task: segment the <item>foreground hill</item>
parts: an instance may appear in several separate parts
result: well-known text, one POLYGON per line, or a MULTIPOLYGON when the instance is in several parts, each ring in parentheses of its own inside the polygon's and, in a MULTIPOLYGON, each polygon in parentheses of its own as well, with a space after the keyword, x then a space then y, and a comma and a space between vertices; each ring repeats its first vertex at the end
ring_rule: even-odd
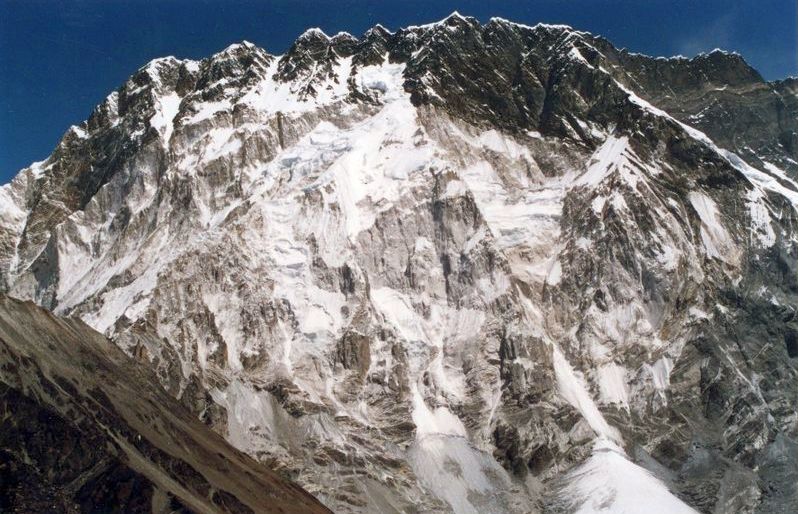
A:
POLYGON ((152 371, 139 365, 101 335, 79 320, 58 318, 35 305, 0 296, 0 490, 0 511, 11 513, 57 512, 194 513, 294 513, 329 512, 307 493, 236 450, 165 393, 152 371))

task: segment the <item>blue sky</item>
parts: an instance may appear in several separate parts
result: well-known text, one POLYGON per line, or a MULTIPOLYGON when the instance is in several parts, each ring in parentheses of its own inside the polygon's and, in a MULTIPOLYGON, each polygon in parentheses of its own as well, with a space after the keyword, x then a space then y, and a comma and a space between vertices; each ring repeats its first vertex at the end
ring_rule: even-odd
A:
POLYGON ((769 80, 798 74, 796 0, 554 0, 462 1, 268 0, 215 1, 203 0, 0 0, 0 184, 9 181, 19 169, 48 155, 68 127, 85 119, 96 104, 149 59, 169 55, 186 58, 202 58, 245 38, 274 53, 282 53, 306 27, 318 26, 330 34, 343 30, 358 35, 378 22, 392 29, 441 19, 454 10, 485 20, 495 15, 524 23, 565 23, 606 37, 618 46, 653 55, 692 55, 718 47, 738 51, 769 80))

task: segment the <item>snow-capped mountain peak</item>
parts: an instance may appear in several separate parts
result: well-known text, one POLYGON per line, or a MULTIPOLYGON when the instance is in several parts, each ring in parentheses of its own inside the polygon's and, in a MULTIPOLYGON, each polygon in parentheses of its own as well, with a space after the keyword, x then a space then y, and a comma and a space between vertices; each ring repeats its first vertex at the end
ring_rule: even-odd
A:
POLYGON ((165 388, 236 447, 292 477, 329 507, 340 512, 498 512, 774 511, 794 505, 795 417, 798 186, 795 148, 782 112, 796 112, 798 99, 786 83, 766 83, 740 59, 714 54, 689 59, 656 59, 619 50, 602 38, 564 26, 516 24, 496 17, 485 23, 454 13, 440 22, 390 31, 378 25, 359 38, 309 29, 281 56, 244 41, 201 61, 157 59, 140 69, 64 139, 50 158, 23 171, 0 191, 0 266, 4 290, 63 314, 79 317, 156 372, 165 388), (732 134, 743 118, 751 121, 739 137, 732 134))

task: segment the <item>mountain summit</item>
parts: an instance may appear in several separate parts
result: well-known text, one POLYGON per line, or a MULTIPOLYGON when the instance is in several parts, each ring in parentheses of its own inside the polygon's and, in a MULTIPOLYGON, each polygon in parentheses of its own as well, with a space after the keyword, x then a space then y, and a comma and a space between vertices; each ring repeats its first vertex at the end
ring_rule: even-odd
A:
POLYGON ((81 124, 70 128, 48 159, 23 170, 0 191, 0 290, 90 325, 155 374, 165 390, 233 446, 296 482, 335 512, 790 512, 798 508, 798 211, 798 87, 794 80, 767 82, 738 55, 718 51, 693 58, 653 58, 618 49, 603 38, 560 25, 525 26, 495 17, 485 24, 456 13, 436 23, 390 31, 379 24, 360 37, 309 29, 281 56, 244 41, 200 61, 158 58, 137 71, 81 124))

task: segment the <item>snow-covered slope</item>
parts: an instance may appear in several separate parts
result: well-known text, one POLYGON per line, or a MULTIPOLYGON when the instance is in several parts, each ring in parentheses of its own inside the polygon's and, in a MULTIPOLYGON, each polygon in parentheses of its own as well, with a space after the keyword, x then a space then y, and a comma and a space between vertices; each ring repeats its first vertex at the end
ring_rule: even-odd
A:
POLYGON ((31 167, 2 189, 2 283, 12 295, 34 300, 60 314, 78 316, 155 370, 165 388, 237 447, 299 482, 336 512, 609 512, 770 511, 795 505, 796 447, 797 183, 773 163, 756 168, 648 102, 639 96, 616 51, 602 39, 558 25, 527 27, 496 18, 484 25, 455 14, 441 22, 390 32, 378 25, 359 39, 309 30, 281 57, 244 42, 200 62, 160 59, 145 66, 95 110, 89 121, 70 130, 49 159, 31 167))

